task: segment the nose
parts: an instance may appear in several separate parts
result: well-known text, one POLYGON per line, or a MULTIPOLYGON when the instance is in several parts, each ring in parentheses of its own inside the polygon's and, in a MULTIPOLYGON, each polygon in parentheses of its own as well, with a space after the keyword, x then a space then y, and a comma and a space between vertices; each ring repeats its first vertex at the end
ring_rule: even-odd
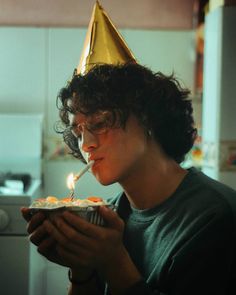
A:
POLYGON ((83 132, 81 132, 81 139, 79 141, 79 146, 80 150, 86 153, 90 152, 98 146, 98 141, 96 136, 85 128, 83 128, 83 132))

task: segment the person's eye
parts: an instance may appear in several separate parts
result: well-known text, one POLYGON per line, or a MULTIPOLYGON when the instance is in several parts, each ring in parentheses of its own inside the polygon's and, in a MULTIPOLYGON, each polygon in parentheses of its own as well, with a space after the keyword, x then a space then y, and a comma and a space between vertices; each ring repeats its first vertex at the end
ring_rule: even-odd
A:
POLYGON ((93 132, 97 132, 105 130, 107 126, 106 121, 99 121, 94 123, 92 124, 91 124, 87 127, 89 127, 89 131, 90 130, 93 132))

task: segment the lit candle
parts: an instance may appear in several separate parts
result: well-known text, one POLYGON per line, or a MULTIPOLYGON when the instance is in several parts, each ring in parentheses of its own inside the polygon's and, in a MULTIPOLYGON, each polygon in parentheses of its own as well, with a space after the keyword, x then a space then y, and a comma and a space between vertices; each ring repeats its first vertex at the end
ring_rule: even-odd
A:
POLYGON ((92 166, 94 163, 93 159, 92 161, 91 161, 76 175, 75 175, 72 173, 69 174, 67 178, 67 186, 70 190, 70 196, 72 200, 74 198, 75 182, 77 182, 81 176, 87 172, 92 166))
POLYGON ((74 190, 75 188, 74 175, 73 173, 70 173, 67 178, 67 186, 70 190, 70 196, 69 196, 72 200, 74 197, 74 190))

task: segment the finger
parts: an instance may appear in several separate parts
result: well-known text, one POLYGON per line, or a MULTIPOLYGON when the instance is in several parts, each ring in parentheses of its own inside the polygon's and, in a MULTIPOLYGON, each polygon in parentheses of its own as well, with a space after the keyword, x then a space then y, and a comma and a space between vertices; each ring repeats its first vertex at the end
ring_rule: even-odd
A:
POLYGON ((42 240, 42 241, 38 246, 38 252, 41 253, 45 253, 49 252, 49 248, 51 250, 52 248, 56 248, 56 242, 54 238, 49 236, 50 237, 45 238, 47 239, 42 240))
POLYGON ((93 224, 82 218, 74 213, 68 211, 64 211, 62 215, 62 216, 69 225, 73 226, 75 230, 79 232, 88 237, 95 238, 97 238, 99 229, 99 226, 93 224))
POLYGON ((37 246, 41 243, 42 243, 42 241, 48 237, 48 234, 43 225, 42 225, 38 227, 37 228, 37 229, 30 234, 29 238, 31 242, 37 246))
MULTIPOLYGON (((43 223, 46 229, 49 234, 53 239, 53 240, 57 242, 57 247, 58 251, 63 251, 58 254, 65 256, 65 253, 68 253, 82 257, 87 256, 89 252, 88 247, 89 249, 89 247, 81 245, 81 241, 79 244, 74 242, 74 237, 70 240, 59 231, 52 223, 47 220, 43 223)), ((70 227, 67 228, 70 230, 70 227)), ((76 236, 77 240, 79 239, 76 236)), ((73 231, 75 231, 74 228, 73 231)), ((70 257, 70 256, 71 255, 67 256, 70 257)))
POLYGON ((78 248, 76 252, 71 251, 66 248, 62 247, 61 245, 57 244, 56 249, 57 252, 60 257, 62 257, 66 264, 70 266, 70 268, 78 268, 78 266, 85 268, 95 267, 94 266, 94 260, 90 254, 86 249, 82 248, 78 248))
POLYGON ((105 220, 106 224, 109 228, 111 228, 115 229, 119 231, 123 231, 124 227, 124 224, 123 220, 119 217, 117 213, 106 206, 100 206, 99 209, 99 213, 103 218, 105 220))
POLYGON ((64 260, 59 257, 56 248, 56 241, 51 237, 46 238, 48 239, 43 240, 41 244, 39 245, 37 249, 38 253, 39 253, 45 257, 50 261, 57 263, 64 266, 69 267, 69 264, 68 266, 64 260))
MULTIPOLYGON (((60 233, 62 233, 69 241, 73 241, 74 243, 84 247, 89 247, 89 246, 91 243, 91 238, 88 237, 83 234, 74 227, 69 224, 61 217, 57 217, 54 221, 55 224, 60 233)), ((65 246, 66 248, 66 245, 65 246)))
POLYGON ((44 227, 48 234, 49 235, 60 244, 64 247, 69 249, 71 250, 73 249, 73 245, 74 241, 73 240, 69 241, 67 237, 61 233, 57 227, 49 221, 47 220, 45 220, 44 223, 44 227))
POLYGON ((32 217, 31 210, 30 209, 26 207, 22 207, 21 209, 20 207, 20 210, 24 219, 28 222, 30 221, 32 217))
POLYGON ((40 211, 33 215, 28 224, 27 229, 28 233, 31 234, 35 229, 41 225, 46 218, 44 214, 40 211))

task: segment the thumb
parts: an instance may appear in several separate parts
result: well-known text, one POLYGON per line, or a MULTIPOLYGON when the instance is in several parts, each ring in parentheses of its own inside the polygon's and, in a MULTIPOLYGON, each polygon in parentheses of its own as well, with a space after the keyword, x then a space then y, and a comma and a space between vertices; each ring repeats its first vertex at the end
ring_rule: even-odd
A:
POLYGON ((99 210, 99 214, 102 216, 108 226, 109 227, 115 229, 119 231, 123 231, 124 227, 124 222, 115 211, 106 206, 100 206, 99 210))
POLYGON ((24 219, 28 222, 31 220, 32 216, 30 209, 26 207, 21 207, 20 210, 22 215, 24 219))

